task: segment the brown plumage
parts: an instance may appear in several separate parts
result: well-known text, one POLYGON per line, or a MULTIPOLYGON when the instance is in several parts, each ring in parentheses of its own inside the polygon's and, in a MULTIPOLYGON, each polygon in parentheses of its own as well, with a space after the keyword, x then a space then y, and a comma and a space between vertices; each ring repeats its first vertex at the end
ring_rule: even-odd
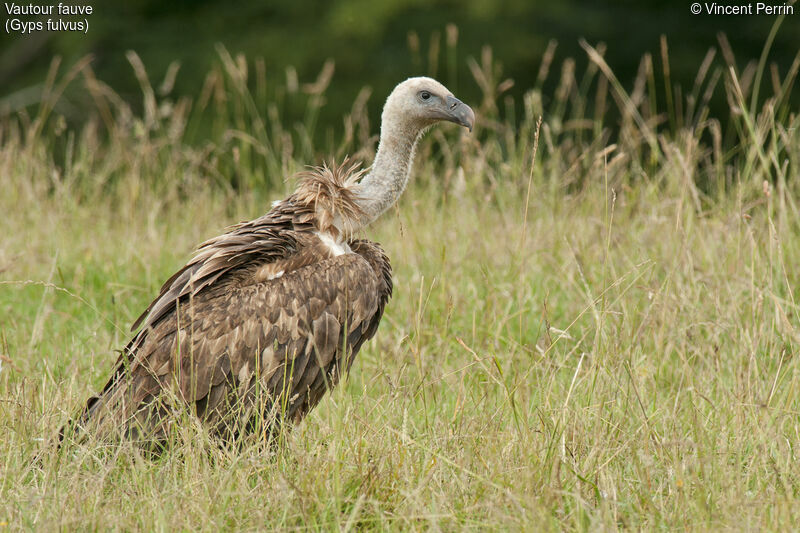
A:
POLYGON ((162 440, 172 401, 193 405, 197 415, 215 434, 235 438, 252 419, 299 421, 350 366, 361 344, 374 335, 392 289, 390 262, 378 245, 361 239, 347 242, 352 252, 336 256, 318 235, 338 212, 358 217, 360 211, 343 188, 355 167, 318 168, 303 174, 298 191, 260 218, 233 227, 228 233, 205 242, 191 261, 164 284, 159 295, 133 325, 144 325, 119 356, 114 373, 99 396, 90 399, 80 422, 102 435, 122 430, 127 436, 147 440, 162 440))
POLYGON ((423 130, 437 120, 449 120, 472 128, 474 114, 434 79, 414 78, 400 84, 388 99, 383 118, 381 142, 375 164, 366 178, 358 166, 347 163, 314 168, 299 175, 297 191, 260 218, 234 226, 226 233, 202 244, 193 258, 164 284, 159 294, 132 326, 141 328, 120 354, 113 374, 101 392, 90 399, 74 425, 103 438, 124 437, 151 442, 165 439, 172 416, 186 407, 214 434, 233 440, 244 431, 257 429, 271 435, 284 420, 299 422, 350 367, 363 342, 374 336, 393 287, 390 262, 379 245, 352 237, 395 201, 405 187, 415 144, 423 130))

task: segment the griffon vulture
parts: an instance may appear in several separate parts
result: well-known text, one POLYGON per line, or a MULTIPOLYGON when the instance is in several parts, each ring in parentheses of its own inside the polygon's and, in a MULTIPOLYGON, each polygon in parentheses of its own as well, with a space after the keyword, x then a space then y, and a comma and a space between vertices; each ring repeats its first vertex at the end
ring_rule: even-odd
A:
POLYGON ((436 80, 419 76, 400 83, 389 96, 383 109, 379 147, 370 171, 358 171, 357 165, 319 167, 300 174, 297 190, 259 218, 236 225, 226 233, 203 243, 192 259, 162 286, 160 293, 132 326, 143 326, 121 352, 109 381, 98 395, 89 399, 81 414, 68 426, 104 438, 113 436, 151 442, 165 440, 169 419, 178 407, 188 408, 214 435, 229 440, 254 429, 270 436, 284 421, 299 422, 350 367, 362 344, 374 336, 393 287, 389 260, 378 244, 353 237, 397 201, 407 184, 417 142, 426 128, 440 121, 449 121, 473 129, 474 112, 436 80))

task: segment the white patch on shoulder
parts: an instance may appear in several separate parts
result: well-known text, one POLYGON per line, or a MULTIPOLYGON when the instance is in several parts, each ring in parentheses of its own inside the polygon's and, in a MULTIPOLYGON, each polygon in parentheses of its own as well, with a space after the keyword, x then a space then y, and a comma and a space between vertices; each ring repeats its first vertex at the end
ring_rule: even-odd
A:
POLYGON ((266 279, 270 280, 279 278, 284 274, 284 270, 280 270, 280 271, 274 274, 271 275, 266 279))
POLYGON ((351 253, 352 251, 346 241, 342 240, 336 241, 328 232, 314 232, 318 237, 331 251, 334 256, 339 256, 347 253, 351 253))
POLYGON ((275 208, 277 206, 281 203, 281 200, 276 200, 271 203, 271 208, 275 208))

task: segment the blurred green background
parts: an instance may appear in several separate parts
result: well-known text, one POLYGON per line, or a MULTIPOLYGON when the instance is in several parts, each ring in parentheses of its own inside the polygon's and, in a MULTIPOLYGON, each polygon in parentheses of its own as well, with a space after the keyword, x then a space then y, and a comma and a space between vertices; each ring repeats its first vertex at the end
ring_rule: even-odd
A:
MULTIPOLYGON (((128 49, 138 52, 154 86, 160 84, 173 61, 181 64, 171 95, 197 95, 210 68, 220 61, 216 46, 219 42, 233 55, 243 53, 251 65, 261 57, 268 79, 286 80, 288 66, 295 66, 300 84, 314 81, 328 58, 335 62, 335 70, 319 120, 325 124, 338 124, 362 87, 370 86, 373 91, 367 107, 374 118, 392 86, 409 75, 433 74, 465 101, 474 102, 482 94, 468 67, 469 56, 480 62, 483 46, 489 46, 501 70, 497 81, 508 78, 515 80, 508 94, 518 96, 534 85, 544 52, 552 39, 558 43, 548 84, 557 85, 563 59, 574 57, 578 73, 589 63, 578 42, 583 37, 593 46, 605 42, 607 61, 624 86, 631 87, 644 53, 652 53, 656 73, 662 74, 660 36, 668 38, 672 84, 690 88, 708 48, 719 46, 719 34, 726 34, 739 69, 758 59, 777 17, 691 15, 689 0, 618 0, 613 2, 520 0, 347 0, 333 2, 256 0, 247 2, 129 0, 125 2, 93 2, 88 34, 39 32, 29 35, 0 33, 0 110, 13 113, 38 102, 49 64, 55 56, 63 57, 62 70, 89 53, 96 75, 136 108, 141 108, 142 92, 125 54, 128 49)), ((800 10, 795 6, 795 14, 784 18, 768 57, 783 77, 800 48, 800 10)), ((87 95, 79 83, 69 89, 58 111, 71 122, 84 120, 87 95)), ((711 106, 727 106, 721 96, 711 106)), ((769 89, 769 74, 762 83, 769 89)))

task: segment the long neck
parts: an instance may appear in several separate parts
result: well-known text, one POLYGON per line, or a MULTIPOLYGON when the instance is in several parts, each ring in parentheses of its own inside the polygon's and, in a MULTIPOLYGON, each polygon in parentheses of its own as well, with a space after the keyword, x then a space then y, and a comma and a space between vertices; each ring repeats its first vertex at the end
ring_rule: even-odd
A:
POLYGON ((365 215, 360 224, 361 228, 372 222, 393 205, 394 205, 402 194, 408 182, 410 169, 413 162, 414 153, 421 131, 416 127, 405 125, 389 120, 384 116, 378 150, 370 172, 354 188, 358 196, 360 206, 365 215))

